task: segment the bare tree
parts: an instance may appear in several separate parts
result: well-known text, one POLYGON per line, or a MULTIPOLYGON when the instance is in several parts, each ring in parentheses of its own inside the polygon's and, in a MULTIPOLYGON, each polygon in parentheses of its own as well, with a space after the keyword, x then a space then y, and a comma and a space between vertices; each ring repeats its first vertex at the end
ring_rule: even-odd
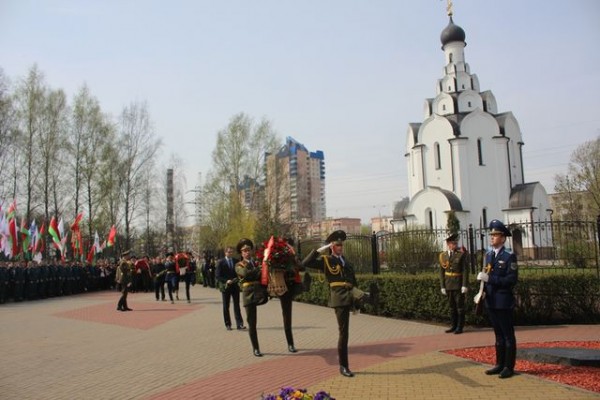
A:
MULTIPOLYGON (((247 211, 254 209, 254 205, 258 198, 258 185, 252 186, 252 190, 249 203, 243 204, 241 197, 242 183, 245 178, 258 183, 263 180, 264 154, 276 146, 277 139, 269 121, 263 119, 257 124, 243 112, 232 117, 227 127, 218 132, 216 146, 212 153, 213 169, 209 174, 205 188, 206 194, 211 197, 213 202, 207 203, 216 209, 208 212, 210 222, 217 224, 224 220, 229 228, 225 237, 221 236, 221 241, 230 244, 233 237, 254 236, 255 230, 256 216, 247 211)), ((222 231, 220 226, 214 225, 214 231, 222 231)))
POLYGON ((10 156, 14 148, 14 139, 16 119, 16 115, 13 103, 13 99, 9 89, 10 82, 0 67, 0 198, 6 198, 10 187, 5 184, 10 181, 7 171, 10 171, 10 156))
POLYGON ((593 140, 586 142, 581 145, 572 153, 567 175, 557 175, 555 178, 555 190, 560 193, 565 193, 568 198, 569 213, 573 216, 582 216, 583 211, 588 214, 584 217, 595 217, 600 215, 600 135, 593 140), (577 199, 576 191, 583 194, 583 198, 577 199))
POLYGON ((160 139, 155 139, 146 103, 133 103, 129 106, 124 108, 119 121, 122 167, 121 176, 123 184, 121 193, 123 205, 125 229, 125 246, 130 247, 132 223, 139 208, 139 201, 143 196, 144 186, 143 179, 147 176, 144 172, 146 168, 150 168, 157 152, 161 144, 160 139))
POLYGON ((98 100, 90 94, 88 87, 84 85, 75 97, 73 106, 72 117, 71 139, 73 144, 75 187, 75 215, 79 212, 80 198, 82 194, 87 204, 88 235, 92 238, 94 227, 95 207, 99 201, 98 186, 99 168, 102 162, 102 153, 108 139, 114 137, 113 128, 108 119, 102 112, 98 100))
POLYGON ((22 181, 25 187, 24 192, 26 206, 25 215, 26 220, 30 219, 31 210, 36 183, 35 158, 34 146, 36 137, 39 135, 40 124, 40 120, 44 114, 45 100, 47 89, 45 84, 43 75, 39 70, 36 64, 29 71, 28 76, 18 85, 16 94, 17 102, 17 112, 19 123, 19 135, 20 153, 22 157, 24 168, 22 181))
POLYGON ((67 155, 66 149, 60 145, 65 142, 68 124, 67 115, 68 107, 65 93, 61 90, 53 90, 48 93, 45 105, 45 111, 41 121, 39 133, 37 138, 41 176, 40 188, 41 194, 41 201, 43 205, 43 213, 46 221, 50 221, 50 207, 54 200, 54 206, 53 215, 58 215, 60 210, 58 202, 58 193, 52 193, 55 191, 62 191, 68 184, 64 179, 60 179, 61 162, 67 155))

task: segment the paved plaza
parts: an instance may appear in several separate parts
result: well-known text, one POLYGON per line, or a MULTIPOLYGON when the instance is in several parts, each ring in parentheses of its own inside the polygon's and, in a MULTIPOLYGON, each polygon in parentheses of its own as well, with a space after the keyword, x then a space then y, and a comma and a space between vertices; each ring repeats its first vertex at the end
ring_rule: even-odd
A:
MULTIPOLYGON (((311 394, 324 389, 338 400, 391 399, 529 399, 533 400, 598 399, 598 394, 522 374, 503 380, 482 373, 489 367, 444 353, 448 349, 493 345, 492 330, 467 327, 462 335, 444 334, 445 326, 376 317, 364 314, 352 315, 350 323, 350 367, 357 375, 352 379, 339 375, 337 360, 337 326, 332 309, 295 302, 293 320, 295 343, 299 353, 288 353, 279 302, 275 299, 258 309, 258 332, 261 350, 266 355, 261 358, 253 357, 247 331, 228 331, 224 328, 220 292, 197 284, 192 290, 192 302, 156 302, 153 293, 131 293, 128 302, 133 312, 117 312, 116 307, 119 296, 118 292, 99 292, 44 300, 0 305, 0 335, 2 354, 0 369, 0 399, 260 399, 261 394, 274 393, 284 386, 307 388, 311 394)), ((565 325, 548 327, 517 327, 517 342, 600 340, 600 325, 565 325)))

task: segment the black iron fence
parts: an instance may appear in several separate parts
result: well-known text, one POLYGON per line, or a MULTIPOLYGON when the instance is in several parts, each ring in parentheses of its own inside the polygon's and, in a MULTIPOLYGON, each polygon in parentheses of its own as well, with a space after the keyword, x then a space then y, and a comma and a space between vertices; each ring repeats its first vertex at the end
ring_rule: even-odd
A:
MULTIPOLYGON (((543 272, 554 270, 566 270, 592 272, 600 279, 599 245, 600 215, 597 221, 529 221, 509 224, 512 235, 507 241, 506 246, 517 254, 519 267, 528 271, 543 272)), ((370 235, 349 235, 345 243, 344 253, 352 262, 358 273, 371 273, 400 272, 413 274, 438 271, 437 259, 439 252, 443 250, 448 232, 444 229, 429 229, 423 228, 390 233, 386 232, 370 235)), ((470 227, 459 232, 459 246, 469 253, 472 273, 480 269, 483 257, 489 246, 489 230, 470 227)), ((305 256, 312 250, 321 246, 324 241, 317 239, 299 240, 298 249, 300 256, 305 256)))

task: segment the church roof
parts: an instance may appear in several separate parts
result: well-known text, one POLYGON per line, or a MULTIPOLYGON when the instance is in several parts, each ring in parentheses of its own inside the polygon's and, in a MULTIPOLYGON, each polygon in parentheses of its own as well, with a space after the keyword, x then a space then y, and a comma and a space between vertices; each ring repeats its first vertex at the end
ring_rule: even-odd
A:
POLYGON ((430 186, 431 189, 433 189, 437 190, 445 196, 448 201, 450 208, 451 211, 463 211, 463 209, 461 201, 452 191, 446 190, 436 186, 430 186))
POLYGON ((466 35, 463 29, 457 25, 455 25, 451 16, 450 17, 449 23, 446 27, 442 32, 440 36, 442 47, 451 42, 457 41, 461 42, 465 42, 466 35))
POLYGON ((509 116, 513 115, 512 114, 511 112, 503 112, 505 113, 501 113, 494 116, 499 125, 500 133, 501 135, 505 136, 505 128, 506 122, 509 116))
POLYGON ((450 123, 453 129, 454 135, 456 136, 460 136, 460 127, 461 123, 464 118, 468 113, 455 113, 457 114, 446 115, 445 117, 450 123))
POLYGON ((409 123, 409 127, 411 128, 413 135, 413 141, 414 143, 418 143, 418 135, 420 127, 423 124, 421 123, 409 123))
POLYGON ((513 209, 518 208, 529 208, 533 207, 534 193, 535 187, 540 183, 536 182, 531 182, 533 183, 528 183, 517 185, 511 190, 509 201, 509 207, 513 209))

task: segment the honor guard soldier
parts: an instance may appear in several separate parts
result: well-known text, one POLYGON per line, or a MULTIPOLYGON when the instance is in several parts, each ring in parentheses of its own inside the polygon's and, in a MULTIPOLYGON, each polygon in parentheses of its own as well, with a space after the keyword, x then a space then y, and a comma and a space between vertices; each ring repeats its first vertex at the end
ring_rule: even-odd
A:
POLYGON ((128 307, 127 302, 127 296, 130 289, 131 289, 132 283, 133 264, 130 260, 131 255, 129 250, 122 253, 121 261, 118 268, 120 272, 120 279, 122 294, 119 300, 117 310, 120 311, 132 311, 132 309, 128 307))
POLYGON ((465 295, 468 290, 468 270, 466 254, 458 249, 458 234, 454 233, 446 238, 447 250, 439 253, 441 293, 448 297, 451 313, 452 326, 444 332, 448 333, 462 334, 465 320, 465 295))
POLYGON ((235 271, 239 280, 238 282, 242 292, 243 305, 246 311, 246 320, 248 324, 248 329, 254 356, 259 357, 264 356, 260 351, 257 333, 257 306, 264 304, 268 301, 268 296, 266 287, 261 284, 261 267, 253 260, 252 253, 254 247, 253 242, 249 239, 244 238, 238 242, 236 249, 241 256, 241 260, 235 266, 235 271))
POLYGON ((490 240, 492 248, 485 256, 485 269, 477 275, 477 280, 484 282, 484 288, 485 296, 484 300, 486 309, 495 334, 496 363, 494 367, 484 372, 489 375, 499 374, 499 378, 507 378, 513 376, 516 357, 516 341, 513 318, 513 312, 515 305, 515 300, 513 289, 518 279, 518 271, 516 255, 505 248, 506 237, 511 237, 511 233, 505 225, 498 220, 492 220, 489 225, 490 233, 490 240))
POLYGON ((356 281, 353 266, 343 257, 343 244, 347 237, 346 233, 341 230, 336 230, 328 236, 326 240, 327 244, 316 250, 312 250, 302 263, 305 268, 312 268, 324 271, 329 287, 329 299, 328 306, 334 308, 338 326, 338 356, 341 374, 346 377, 353 377, 354 373, 349 369, 348 354, 349 328, 349 320, 350 312, 358 301, 363 301, 368 295, 356 288, 356 281), (318 254, 328 250, 329 254, 318 254))

